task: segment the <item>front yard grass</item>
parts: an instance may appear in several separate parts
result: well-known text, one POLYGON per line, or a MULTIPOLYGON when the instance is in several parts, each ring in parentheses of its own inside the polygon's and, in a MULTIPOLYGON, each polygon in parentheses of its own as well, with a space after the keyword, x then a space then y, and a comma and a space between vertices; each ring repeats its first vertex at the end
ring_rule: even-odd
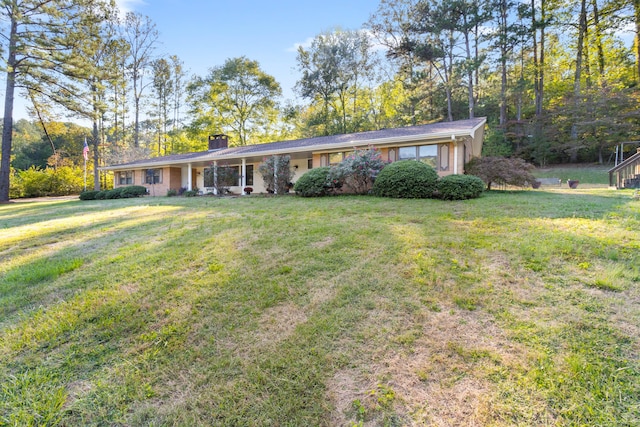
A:
POLYGON ((0 207, 0 425, 488 425, 492 426, 577 425, 631 426, 640 424, 640 202, 625 190, 553 190, 491 192, 478 199, 460 202, 349 197, 306 199, 293 197, 171 198, 20 203, 0 207))

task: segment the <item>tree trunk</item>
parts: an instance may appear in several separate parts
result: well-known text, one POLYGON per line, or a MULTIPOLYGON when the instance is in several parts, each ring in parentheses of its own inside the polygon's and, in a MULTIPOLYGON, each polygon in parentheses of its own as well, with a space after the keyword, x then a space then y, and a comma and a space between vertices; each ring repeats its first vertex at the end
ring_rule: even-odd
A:
POLYGON ((586 16, 586 0, 581 0, 581 5, 579 18, 578 35, 576 58, 576 66, 574 76, 574 104, 573 123, 571 129, 571 140, 573 141, 573 145, 570 150, 570 162, 573 163, 577 162, 578 146, 578 122, 580 115, 580 110, 582 105, 581 98, 581 82, 584 52, 585 42, 584 44, 587 23, 586 16))
POLYGON ((600 26, 600 16, 598 7, 597 0, 592 0, 592 5, 593 9, 594 19, 595 37, 597 46, 598 66, 598 78, 601 84, 604 84, 605 62, 605 58, 602 41, 602 32, 600 26))
MULTIPOLYGON (((475 117, 475 107, 474 84, 474 70, 468 64, 467 75, 467 81, 468 102, 469 118, 471 119, 475 117)), ((468 29, 467 17, 465 14, 464 19, 464 26, 465 30, 464 34, 465 42, 466 54, 467 62, 470 63, 472 59, 470 41, 470 35, 468 29)))
POLYGON ((640 0, 634 0, 633 4, 634 4, 635 27, 636 33, 635 39, 636 55, 636 60, 637 74, 638 72, 637 78, 640 83, 640 0))
POLYGON ((537 118, 540 118, 542 114, 543 94, 543 86, 544 48, 544 0, 541 1, 541 20, 542 24, 540 30, 540 44, 539 46, 537 37, 538 31, 538 22, 536 18, 536 13, 535 0, 531 0, 532 37, 533 45, 534 77, 535 114, 537 118))
POLYGON ((99 155, 98 151, 99 141, 99 133, 97 119, 94 117, 93 122, 92 138, 93 140, 93 157, 94 169, 93 173, 94 179, 94 190, 100 190, 99 167, 99 155))
POLYGON ((507 120, 507 57, 508 53, 507 50, 507 26, 508 12, 506 3, 504 0, 500 2, 499 29, 500 33, 499 36, 500 50, 501 78, 500 107, 499 125, 503 128, 506 124, 507 120))
POLYGON ((9 202, 10 174, 10 162, 12 146, 13 126, 13 113, 16 71, 17 23, 13 15, 10 26, 7 66, 5 98, 3 126, 2 141, 2 151, 0 163, 0 203, 9 202))

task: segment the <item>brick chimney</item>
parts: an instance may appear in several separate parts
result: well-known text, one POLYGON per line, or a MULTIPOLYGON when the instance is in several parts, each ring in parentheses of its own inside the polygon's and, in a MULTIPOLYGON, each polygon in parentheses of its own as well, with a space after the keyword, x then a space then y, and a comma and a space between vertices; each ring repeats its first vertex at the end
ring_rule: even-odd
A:
POLYGON ((223 149, 228 148, 228 136, 224 134, 218 134, 216 135, 210 135, 208 138, 208 150, 210 151, 223 149))

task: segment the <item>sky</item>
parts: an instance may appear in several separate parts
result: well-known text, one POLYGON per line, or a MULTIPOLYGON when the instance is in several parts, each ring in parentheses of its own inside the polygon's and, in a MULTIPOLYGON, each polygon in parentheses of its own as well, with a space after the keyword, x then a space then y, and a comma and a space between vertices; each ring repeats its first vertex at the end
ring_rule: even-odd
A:
POLYGON ((293 87, 300 75, 296 70, 296 48, 301 44, 306 45, 319 33, 338 27, 349 30, 360 29, 379 6, 378 0, 324 0, 320 1, 282 0, 263 1, 249 0, 222 1, 217 0, 119 0, 118 4, 123 10, 134 11, 150 17, 157 27, 161 44, 157 53, 179 56, 190 75, 206 75, 210 67, 222 66, 227 59, 243 56, 258 61, 262 70, 271 75, 281 84, 285 99, 295 99, 293 87))
MULTIPOLYGON (((258 62, 263 71, 273 76, 281 86, 284 100, 299 101, 293 87, 300 76, 296 69, 296 50, 299 45, 307 46, 317 34, 339 27, 346 30, 361 29, 378 7, 379 0, 326 0, 316 1, 294 0, 225 0, 115 0, 122 12, 133 11, 150 17, 159 33, 156 55, 163 56, 177 55, 183 63, 188 76, 196 75, 205 76, 210 68, 223 65, 227 59, 244 56, 258 62)), ((29 119, 26 109, 28 103, 17 91, 14 109, 14 120, 29 119)), ((4 99, 4 79, 0 81, 0 104, 4 99)), ((68 116, 65 120, 78 121, 78 118, 68 116)))

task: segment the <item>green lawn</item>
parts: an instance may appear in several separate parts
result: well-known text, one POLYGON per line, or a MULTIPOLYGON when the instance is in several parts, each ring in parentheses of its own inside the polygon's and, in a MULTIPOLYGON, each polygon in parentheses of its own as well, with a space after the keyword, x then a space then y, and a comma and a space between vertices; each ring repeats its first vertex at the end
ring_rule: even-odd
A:
POLYGON ((345 197, 306 199, 294 197, 175 198, 17 203, 0 206, 0 425, 185 425, 277 425, 282 426, 333 425, 637 426, 640 422, 640 205, 631 192, 602 189, 491 192, 479 199, 462 202, 345 197))
POLYGON ((539 178, 561 178, 565 187, 567 180, 578 180, 583 188, 585 185, 609 185, 609 176, 608 172, 614 165, 605 166, 597 165, 553 165, 555 166, 544 167, 534 170, 534 175, 539 178))

